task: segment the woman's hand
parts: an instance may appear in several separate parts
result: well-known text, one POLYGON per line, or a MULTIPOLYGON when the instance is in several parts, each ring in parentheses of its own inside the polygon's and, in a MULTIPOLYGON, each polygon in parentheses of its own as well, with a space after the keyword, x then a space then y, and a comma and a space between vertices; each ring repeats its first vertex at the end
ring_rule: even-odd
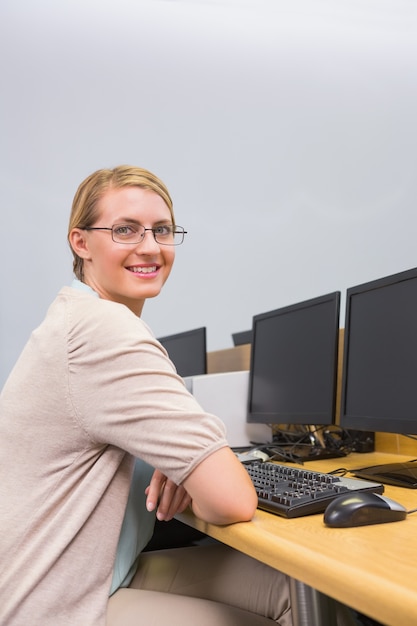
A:
POLYGON ((149 486, 145 489, 146 499, 146 506, 148 511, 157 510, 156 515, 157 519, 161 521, 168 521, 173 518, 176 513, 184 511, 191 502, 191 498, 183 487, 176 484, 158 470, 155 470, 152 477, 149 486))

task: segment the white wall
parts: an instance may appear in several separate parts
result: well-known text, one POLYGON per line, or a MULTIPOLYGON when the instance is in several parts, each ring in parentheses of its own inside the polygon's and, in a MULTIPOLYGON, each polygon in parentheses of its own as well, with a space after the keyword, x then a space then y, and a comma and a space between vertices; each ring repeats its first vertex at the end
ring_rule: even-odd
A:
POLYGON ((1 229, 0 385, 5 378, 33 327, 39 323, 57 290, 71 279, 71 258, 66 245, 66 226, 73 194, 81 179, 97 168, 127 163, 148 167, 164 179, 174 198, 177 220, 190 231, 185 245, 178 249, 176 267, 162 295, 145 306, 144 317, 159 336, 206 324, 209 350, 231 346, 231 332, 250 328, 252 315, 409 268, 416 264, 417 26, 415 0, 234 0, 114 0, 3 0, 0 6, 1 122, 1 229))

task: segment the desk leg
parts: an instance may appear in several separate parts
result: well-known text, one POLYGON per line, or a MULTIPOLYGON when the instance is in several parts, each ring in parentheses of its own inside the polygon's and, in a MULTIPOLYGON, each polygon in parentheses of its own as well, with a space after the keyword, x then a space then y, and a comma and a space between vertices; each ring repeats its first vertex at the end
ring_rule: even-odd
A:
POLYGON ((354 626, 358 624, 350 614, 348 609, 333 599, 319 592, 313 588, 295 579, 290 578, 290 590, 292 609, 293 626, 354 626))

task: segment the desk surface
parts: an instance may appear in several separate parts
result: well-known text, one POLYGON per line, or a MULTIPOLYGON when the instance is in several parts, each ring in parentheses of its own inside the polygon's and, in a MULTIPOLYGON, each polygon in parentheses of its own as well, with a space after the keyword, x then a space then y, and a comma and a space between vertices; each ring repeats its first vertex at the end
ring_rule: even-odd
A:
MULTIPOLYGON (((177 516, 183 522, 269 565, 339 601, 390 626, 417 626, 417 513, 411 514, 403 521, 391 523, 344 529, 329 528, 324 525, 322 514, 288 520, 259 510, 252 521, 221 527, 205 523, 198 519, 189 511, 177 516)), ((329 472, 340 467, 355 468, 410 459, 410 457, 375 452, 364 454, 352 454, 345 458, 311 462, 303 465, 319 471, 329 472)), ((417 490, 394 487, 385 484, 385 495, 403 504, 408 510, 417 508, 417 490)))

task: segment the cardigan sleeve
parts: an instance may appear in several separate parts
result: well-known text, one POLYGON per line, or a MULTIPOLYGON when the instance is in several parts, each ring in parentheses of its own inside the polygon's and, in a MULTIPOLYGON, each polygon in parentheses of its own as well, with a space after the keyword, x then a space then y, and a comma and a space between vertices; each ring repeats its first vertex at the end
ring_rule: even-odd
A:
POLYGON ((69 305, 68 320, 68 363, 70 400, 78 423, 95 443, 114 445, 158 468, 179 485, 201 461, 213 452, 227 445, 224 425, 219 418, 204 411, 186 388, 161 344, 154 338, 144 322, 123 305, 103 300, 88 298, 88 306, 80 306, 78 297, 76 306, 69 305))

